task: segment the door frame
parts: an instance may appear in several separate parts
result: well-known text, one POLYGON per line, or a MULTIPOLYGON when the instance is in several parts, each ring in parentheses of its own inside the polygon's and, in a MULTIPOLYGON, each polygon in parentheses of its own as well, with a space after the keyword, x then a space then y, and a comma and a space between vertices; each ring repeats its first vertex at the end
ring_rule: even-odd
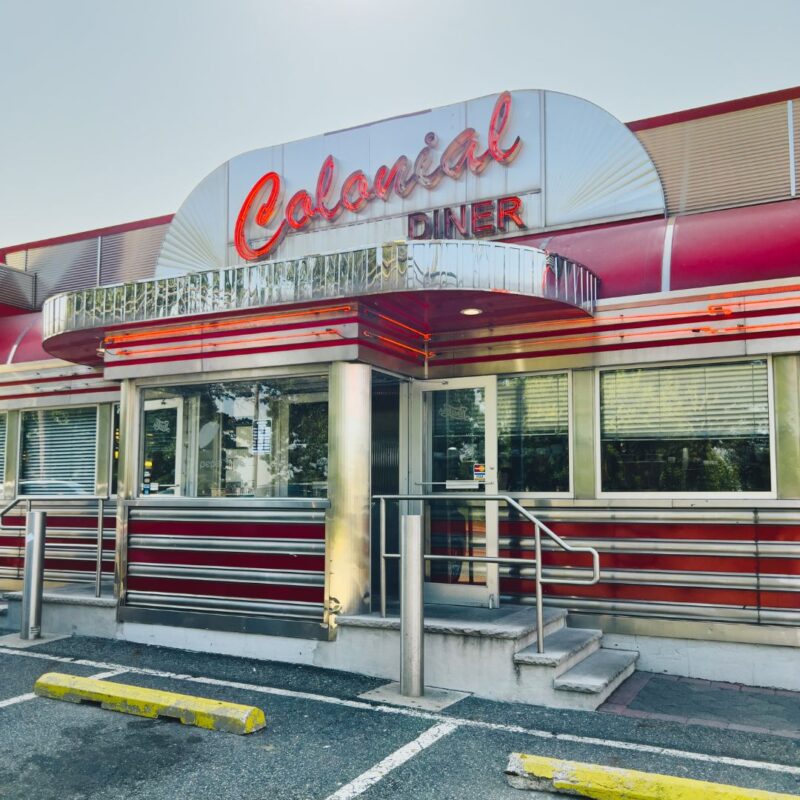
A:
MULTIPOLYGON (((497 413, 497 380, 495 375, 413 381, 410 388, 408 427, 409 492, 424 494, 448 491, 445 486, 435 486, 427 482, 430 473, 431 455, 431 435, 430 398, 433 392, 462 389, 480 388, 484 390, 485 413, 484 422, 486 478, 482 483, 485 494, 498 494, 497 413)), ((497 564, 486 564, 486 585, 438 584, 425 580, 425 601, 433 603, 494 607, 499 606, 499 570, 497 564)), ((485 503, 485 554, 496 558, 499 554, 498 535, 498 501, 485 503)), ((425 523, 424 528, 426 537, 425 550, 429 553, 430 541, 430 527, 426 504, 421 504, 425 523)), ((458 489, 447 492, 457 496, 458 489)), ((426 576, 430 569, 426 563, 426 576)))

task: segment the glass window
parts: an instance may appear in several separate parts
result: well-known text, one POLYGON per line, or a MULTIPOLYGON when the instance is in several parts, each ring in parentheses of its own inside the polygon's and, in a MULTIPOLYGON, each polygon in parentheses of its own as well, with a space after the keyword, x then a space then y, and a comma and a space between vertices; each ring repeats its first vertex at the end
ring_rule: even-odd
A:
POLYGON ((0 498, 4 496, 5 470, 6 436, 6 414, 0 414, 0 498))
POLYGON ((97 420, 97 407, 46 409, 22 412, 21 425, 21 452, 19 482, 20 495, 75 494, 93 495, 95 491, 97 420))
POLYGON ((569 492, 569 399, 568 374, 562 373, 502 378, 498 380, 497 406, 499 479, 499 490, 514 492, 569 492))
POLYGON ((142 448, 140 494, 179 495, 194 497, 266 496, 324 496, 327 490, 328 422, 327 378, 315 376, 146 389, 143 393, 142 448))
POLYGON ((768 378, 766 360, 743 362, 610 371, 602 372, 600 378, 601 454, 602 490, 610 492, 763 492, 771 490, 768 378))
POLYGON ((121 433, 120 428, 120 405, 116 403, 113 407, 112 424, 112 441, 111 464, 111 482, 110 493, 113 497, 118 494, 119 462, 121 433))

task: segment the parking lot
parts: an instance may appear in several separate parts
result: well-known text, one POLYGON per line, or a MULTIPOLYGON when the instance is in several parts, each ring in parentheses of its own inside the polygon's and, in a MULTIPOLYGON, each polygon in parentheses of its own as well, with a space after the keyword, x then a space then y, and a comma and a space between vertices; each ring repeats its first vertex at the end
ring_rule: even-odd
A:
POLYGON ((568 712, 465 698, 438 715, 379 705, 359 699, 359 695, 384 683, 379 680, 309 668, 101 640, 71 637, 16 650, 0 644, 0 797, 7 798, 173 798, 177 797, 321 799, 328 798, 524 798, 526 794, 507 786, 503 773, 510 752, 519 751, 793 793, 800 793, 800 739, 791 736, 758 734, 599 712, 568 712), (77 705, 30 696, 37 676, 49 671, 104 677, 122 682, 259 706, 266 712, 267 728, 250 736, 237 736, 107 711, 92 705, 77 705))

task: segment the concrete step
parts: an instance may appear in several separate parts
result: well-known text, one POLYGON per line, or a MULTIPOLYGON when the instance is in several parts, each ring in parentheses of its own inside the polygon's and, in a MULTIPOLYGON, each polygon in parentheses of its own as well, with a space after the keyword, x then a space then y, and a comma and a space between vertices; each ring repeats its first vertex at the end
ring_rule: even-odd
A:
POLYGON ((514 655, 514 664, 552 669, 552 677, 557 677, 568 670, 599 649, 603 632, 599 630, 563 627, 545 636, 544 643, 545 652, 541 654, 537 652, 536 643, 531 644, 514 655))
MULTIPOLYGON (((498 609, 473 607, 426 604, 424 610, 424 629, 427 634, 434 634, 507 640, 522 642, 524 647, 535 638, 536 630, 535 610, 528 606, 504 606, 498 609)), ((397 609, 390 607, 385 618, 376 613, 342 616, 338 618, 338 626, 350 628, 367 628, 400 631, 400 620, 397 609)), ((567 613, 566 609, 545 607, 543 613, 545 636, 565 627, 567 613)))
POLYGON ((593 696, 592 704, 599 705, 626 679, 634 672, 638 656, 638 652, 605 649, 601 648, 555 679, 553 684, 556 691, 576 693, 593 696))

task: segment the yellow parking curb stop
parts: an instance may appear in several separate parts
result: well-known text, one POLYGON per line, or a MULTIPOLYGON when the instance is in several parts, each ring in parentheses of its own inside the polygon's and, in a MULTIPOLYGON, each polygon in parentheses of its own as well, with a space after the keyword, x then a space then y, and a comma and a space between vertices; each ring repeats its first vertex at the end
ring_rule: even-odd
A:
POLYGON ((576 762, 512 752, 506 771, 510 785, 516 788, 561 793, 565 795, 592 798, 596 800, 798 800, 799 796, 727 785, 587 763, 576 762))
POLYGON ((266 725, 264 713, 260 708, 108 681, 57 673, 46 673, 37 680, 34 687, 35 694, 43 697, 77 703, 84 701, 100 703, 103 708, 149 718, 164 717, 178 718, 183 724, 238 734, 247 734, 263 729, 266 725))

